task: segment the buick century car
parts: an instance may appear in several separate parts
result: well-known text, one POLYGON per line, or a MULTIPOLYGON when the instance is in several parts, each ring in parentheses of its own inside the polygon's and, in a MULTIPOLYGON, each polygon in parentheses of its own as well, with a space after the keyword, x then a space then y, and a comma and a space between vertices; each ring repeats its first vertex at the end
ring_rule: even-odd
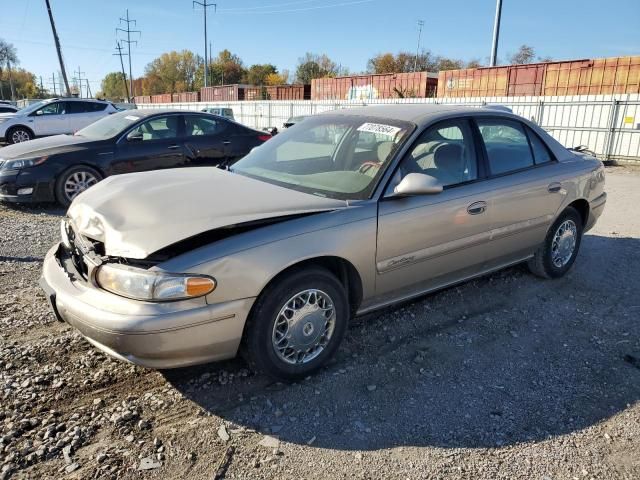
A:
POLYGON ((597 159, 567 150, 538 126, 511 113, 485 108, 464 108, 436 105, 390 105, 355 108, 310 117, 260 146, 228 170, 200 168, 166 170, 109 177, 76 197, 61 225, 61 242, 49 251, 44 264, 42 284, 58 318, 76 327, 94 346, 118 358, 151 368, 171 368, 230 358, 241 352, 253 368, 282 379, 300 378, 317 369, 337 351, 350 318, 522 262, 541 278, 558 278, 566 274, 576 259, 583 233, 592 227, 605 207, 604 168, 597 159))

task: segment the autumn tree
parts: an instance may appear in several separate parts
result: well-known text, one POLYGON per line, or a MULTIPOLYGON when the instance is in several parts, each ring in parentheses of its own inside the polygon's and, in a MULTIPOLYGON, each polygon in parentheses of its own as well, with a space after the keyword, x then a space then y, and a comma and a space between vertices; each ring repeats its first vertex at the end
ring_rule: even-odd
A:
POLYGON ((427 71, 436 72, 442 70, 459 69, 465 64, 460 60, 434 55, 428 50, 423 50, 417 55, 414 53, 403 51, 399 52, 395 55, 391 53, 381 53, 368 60, 368 72, 377 74, 392 73, 406 73, 416 71, 427 71))
POLYGON ((333 61, 325 54, 316 54, 307 52, 304 57, 299 58, 298 65, 296 69, 296 83, 309 84, 313 78, 333 77, 347 73, 345 72, 347 71, 333 61))
POLYGON ((145 71, 145 81, 143 81, 143 94, 147 95, 182 92, 195 90, 198 86, 196 82, 196 76, 199 66, 202 61, 201 57, 188 50, 183 50, 180 52, 172 51, 161 55, 146 66, 145 71))
POLYGON ((534 62, 536 56, 534 48, 525 44, 524 44, 519 47, 518 51, 509 57, 509 61, 512 65, 521 64, 529 64, 534 62))
MULTIPOLYGON (((12 44, 0 39, 0 76, 2 76, 6 67, 7 79, 9 86, 11 99, 16 98, 16 89, 12 73, 12 65, 16 65, 18 62, 17 52, 15 48, 12 44)), ((0 92, 2 91, 2 87, 0 84, 0 92)), ((2 98, 4 98, 4 93, 2 93, 2 98)))
POLYGON ((287 84, 289 79, 289 71, 285 69, 280 73, 272 73, 267 76, 265 80, 265 84, 270 86, 281 85, 287 84))
POLYGON ((225 49, 218 54, 212 61, 210 65, 211 73, 210 73, 214 84, 232 84, 241 83, 242 80, 245 74, 245 69, 242 61, 239 56, 236 55, 225 49))

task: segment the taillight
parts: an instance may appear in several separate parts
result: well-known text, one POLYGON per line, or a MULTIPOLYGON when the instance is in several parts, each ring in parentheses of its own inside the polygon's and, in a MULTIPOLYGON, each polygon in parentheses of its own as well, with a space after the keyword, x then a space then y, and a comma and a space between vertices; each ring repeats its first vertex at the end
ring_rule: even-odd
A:
POLYGON ((272 138, 272 136, 270 135, 259 135, 258 138, 260 141, 264 142, 272 138))

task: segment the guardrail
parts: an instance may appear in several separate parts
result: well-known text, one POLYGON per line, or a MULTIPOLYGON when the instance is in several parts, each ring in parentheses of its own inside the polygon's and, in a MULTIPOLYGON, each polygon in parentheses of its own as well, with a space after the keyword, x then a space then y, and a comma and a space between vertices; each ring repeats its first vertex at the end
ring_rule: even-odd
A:
POLYGON ((372 100, 278 101, 209 102, 158 104, 140 104, 137 108, 167 108, 191 110, 200 110, 206 107, 218 107, 231 108, 237 121, 253 128, 280 127, 289 117, 315 114, 330 110, 367 105, 409 103, 440 104, 456 104, 479 106, 496 103, 509 107, 517 114, 533 121, 540 125, 565 146, 585 145, 602 159, 626 162, 640 162, 640 94, 625 94, 621 95, 592 95, 557 97, 494 97, 472 98, 417 98, 372 100))

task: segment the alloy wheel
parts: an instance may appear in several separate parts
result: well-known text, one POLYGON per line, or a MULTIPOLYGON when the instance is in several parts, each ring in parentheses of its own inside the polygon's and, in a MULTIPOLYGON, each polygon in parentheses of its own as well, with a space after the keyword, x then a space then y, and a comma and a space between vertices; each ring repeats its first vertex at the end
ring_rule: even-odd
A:
POLYGON ((13 143, 19 143, 23 142, 28 141, 30 140, 30 136, 28 132, 24 130, 19 129, 14 131, 13 131, 11 135, 11 139, 13 143))
POLYGON ((65 180, 64 187, 65 196, 71 201, 78 195, 90 187, 98 183, 98 177, 87 171, 77 171, 72 174, 65 180))

